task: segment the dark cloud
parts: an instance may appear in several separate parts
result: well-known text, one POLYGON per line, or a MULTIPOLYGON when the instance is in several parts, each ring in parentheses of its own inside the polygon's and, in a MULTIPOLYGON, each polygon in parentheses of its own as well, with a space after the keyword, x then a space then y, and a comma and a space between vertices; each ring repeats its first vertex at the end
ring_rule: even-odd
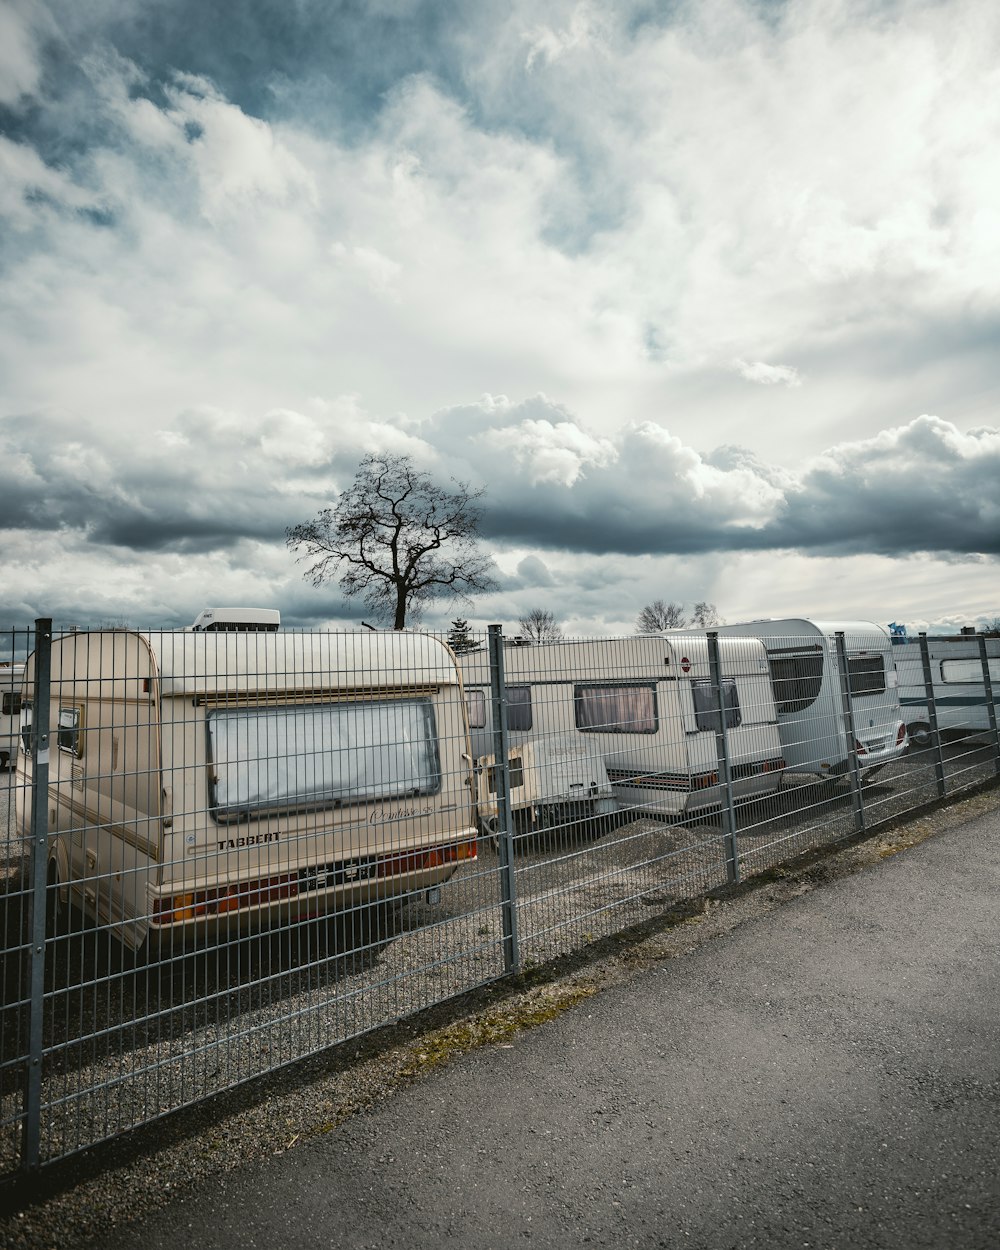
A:
MULTIPOLYGON (((496 543, 589 554, 660 555, 790 548, 820 554, 1000 553, 1000 432, 991 428, 962 433, 945 421, 927 416, 860 442, 837 446, 795 474, 768 465, 752 452, 730 445, 704 457, 654 422, 629 429, 616 441, 590 436, 559 406, 537 397, 518 405, 499 398, 443 413, 420 431, 453 476, 488 486, 482 504, 484 537, 496 543)), ((334 481, 348 481, 360 457, 356 449, 316 450, 311 459, 294 459, 320 425, 298 415, 243 424, 207 413, 183 416, 173 428, 137 447, 111 437, 82 444, 72 423, 44 420, 0 422, 0 525, 11 530, 80 531, 93 545, 142 552, 200 553, 231 548, 246 538, 280 545, 287 525, 313 515, 336 497, 334 481)), ((544 583, 545 564, 525 561, 519 570, 519 584, 544 583)))
POLYGON ((796 474, 768 464, 749 449, 728 445, 703 456, 653 423, 628 430, 609 453, 604 444, 590 438, 554 404, 543 420, 543 401, 497 408, 493 399, 474 416, 465 409, 442 416, 440 430, 449 437, 464 427, 468 458, 492 484, 485 502, 485 533, 493 540, 599 554, 693 554, 714 551, 756 551, 787 548, 816 553, 905 555, 923 551, 994 554, 1000 551, 1000 431, 991 428, 962 433, 949 423, 927 415, 867 440, 836 447, 796 474), (486 461, 482 453, 500 444, 507 456, 486 461))

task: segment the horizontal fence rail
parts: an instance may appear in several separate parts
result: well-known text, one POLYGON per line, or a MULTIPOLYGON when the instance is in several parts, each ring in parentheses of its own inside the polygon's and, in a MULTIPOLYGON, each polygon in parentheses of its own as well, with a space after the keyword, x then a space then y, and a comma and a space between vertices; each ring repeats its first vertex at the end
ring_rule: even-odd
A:
POLYGON ((711 892, 1000 774, 1000 638, 923 638, 894 645, 879 627, 780 622, 614 639, 527 643, 500 630, 440 637, 416 632, 308 633, 282 630, 64 631, 45 621, 0 635, 0 820, 4 932, 0 1026, 0 1177, 22 1176, 215 1094, 477 987, 566 954, 711 892))

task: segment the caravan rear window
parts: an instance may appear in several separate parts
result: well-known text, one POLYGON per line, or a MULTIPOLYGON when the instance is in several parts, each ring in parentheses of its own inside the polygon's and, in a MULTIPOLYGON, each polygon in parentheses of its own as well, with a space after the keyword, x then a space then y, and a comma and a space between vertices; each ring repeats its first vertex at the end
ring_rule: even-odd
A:
POLYGON ((656 733, 658 724, 654 685, 621 685, 605 686, 576 686, 575 691, 575 711, 577 728, 583 731, 596 731, 620 733, 656 733))
POLYGON ((788 715, 803 711, 812 705, 819 696, 823 678, 823 654, 821 650, 804 652, 768 651, 768 658, 777 715, 788 715))
MULTIPOLYGON (((711 682, 706 679, 695 679, 691 684, 697 731, 720 732, 720 719, 716 704, 716 697, 711 682)), ((742 722, 738 693, 735 680, 731 678, 722 678, 722 701, 725 714, 725 728, 737 728, 742 722)))
POLYGON ((211 811, 218 821, 242 820, 262 810, 293 809, 431 794, 440 790, 441 779, 434 714, 429 699, 213 710, 207 717, 211 768, 211 811))
MULTIPOLYGON (((532 713, 531 690, 530 686, 512 686, 507 688, 508 706, 508 731, 530 731, 532 727, 532 713)), ((482 729, 486 727, 486 705, 487 693, 483 688, 466 689, 466 701, 468 712, 470 729, 482 729)))
POLYGON ((848 656, 847 661, 849 689, 852 696, 856 696, 883 693, 886 688, 885 669, 883 657, 878 655, 875 656, 848 656))

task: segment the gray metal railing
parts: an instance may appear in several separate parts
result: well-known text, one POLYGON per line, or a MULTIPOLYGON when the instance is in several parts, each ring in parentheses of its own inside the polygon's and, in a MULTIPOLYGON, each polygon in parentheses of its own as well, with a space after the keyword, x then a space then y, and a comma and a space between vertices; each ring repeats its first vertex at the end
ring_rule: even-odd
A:
POLYGON ((20 756, 0 782, 3 954, 0 1023, 0 1177, 22 1176, 229 1088, 470 990, 558 958, 818 847, 833 846, 891 819, 997 778, 1000 766, 995 700, 1000 639, 927 639, 895 648, 844 628, 825 638, 733 636, 727 630, 517 646, 496 625, 456 660, 439 639, 409 633, 240 635, 57 631, 41 620, 0 637, 0 681, 28 665, 5 701, 20 756))

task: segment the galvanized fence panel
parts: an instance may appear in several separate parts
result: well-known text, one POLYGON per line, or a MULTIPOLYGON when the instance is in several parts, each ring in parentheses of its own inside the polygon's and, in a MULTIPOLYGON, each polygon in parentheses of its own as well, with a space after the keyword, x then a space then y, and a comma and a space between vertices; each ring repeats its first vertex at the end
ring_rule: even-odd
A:
POLYGON ((0 793, 4 883, 3 1010, 0 1019, 0 1174, 30 1170, 477 986, 558 956, 931 801, 997 776, 1000 764, 994 700, 1000 688, 1000 639, 924 640, 893 647, 878 629, 790 622, 629 638, 525 644, 495 628, 467 639, 456 663, 439 638, 413 633, 55 633, 47 661, 47 622, 0 639, 0 661, 31 661, 18 675, 17 764, 0 793))
MULTIPOLYGON (((51 745, 47 786, 40 701, 25 699, 25 733, 35 736, 35 761, 22 754, 14 785, 8 856, 1 1171, 29 1168, 63 1157, 205 1097, 496 978, 504 972, 499 873, 493 860, 479 860, 464 701, 453 658, 439 640, 416 634, 181 633, 140 635, 130 631, 57 634, 52 642, 51 745), (31 874, 32 796, 43 824, 40 870, 31 874), (40 922, 44 962, 31 963, 40 922)), ((39 646, 28 670, 44 659, 39 646)))
POLYGON ((8 630, 0 634, 0 780, 0 873, 2 877, 1 913, 3 924, 3 948, 0 954, 0 1132, 0 1175, 14 1170, 22 1159, 29 1126, 27 1111, 28 1074, 31 1068, 29 1035, 31 1031, 32 957, 30 842, 27 832, 17 827, 11 816, 17 783, 14 770, 20 739, 20 698, 24 660, 35 644, 31 630, 8 630))

